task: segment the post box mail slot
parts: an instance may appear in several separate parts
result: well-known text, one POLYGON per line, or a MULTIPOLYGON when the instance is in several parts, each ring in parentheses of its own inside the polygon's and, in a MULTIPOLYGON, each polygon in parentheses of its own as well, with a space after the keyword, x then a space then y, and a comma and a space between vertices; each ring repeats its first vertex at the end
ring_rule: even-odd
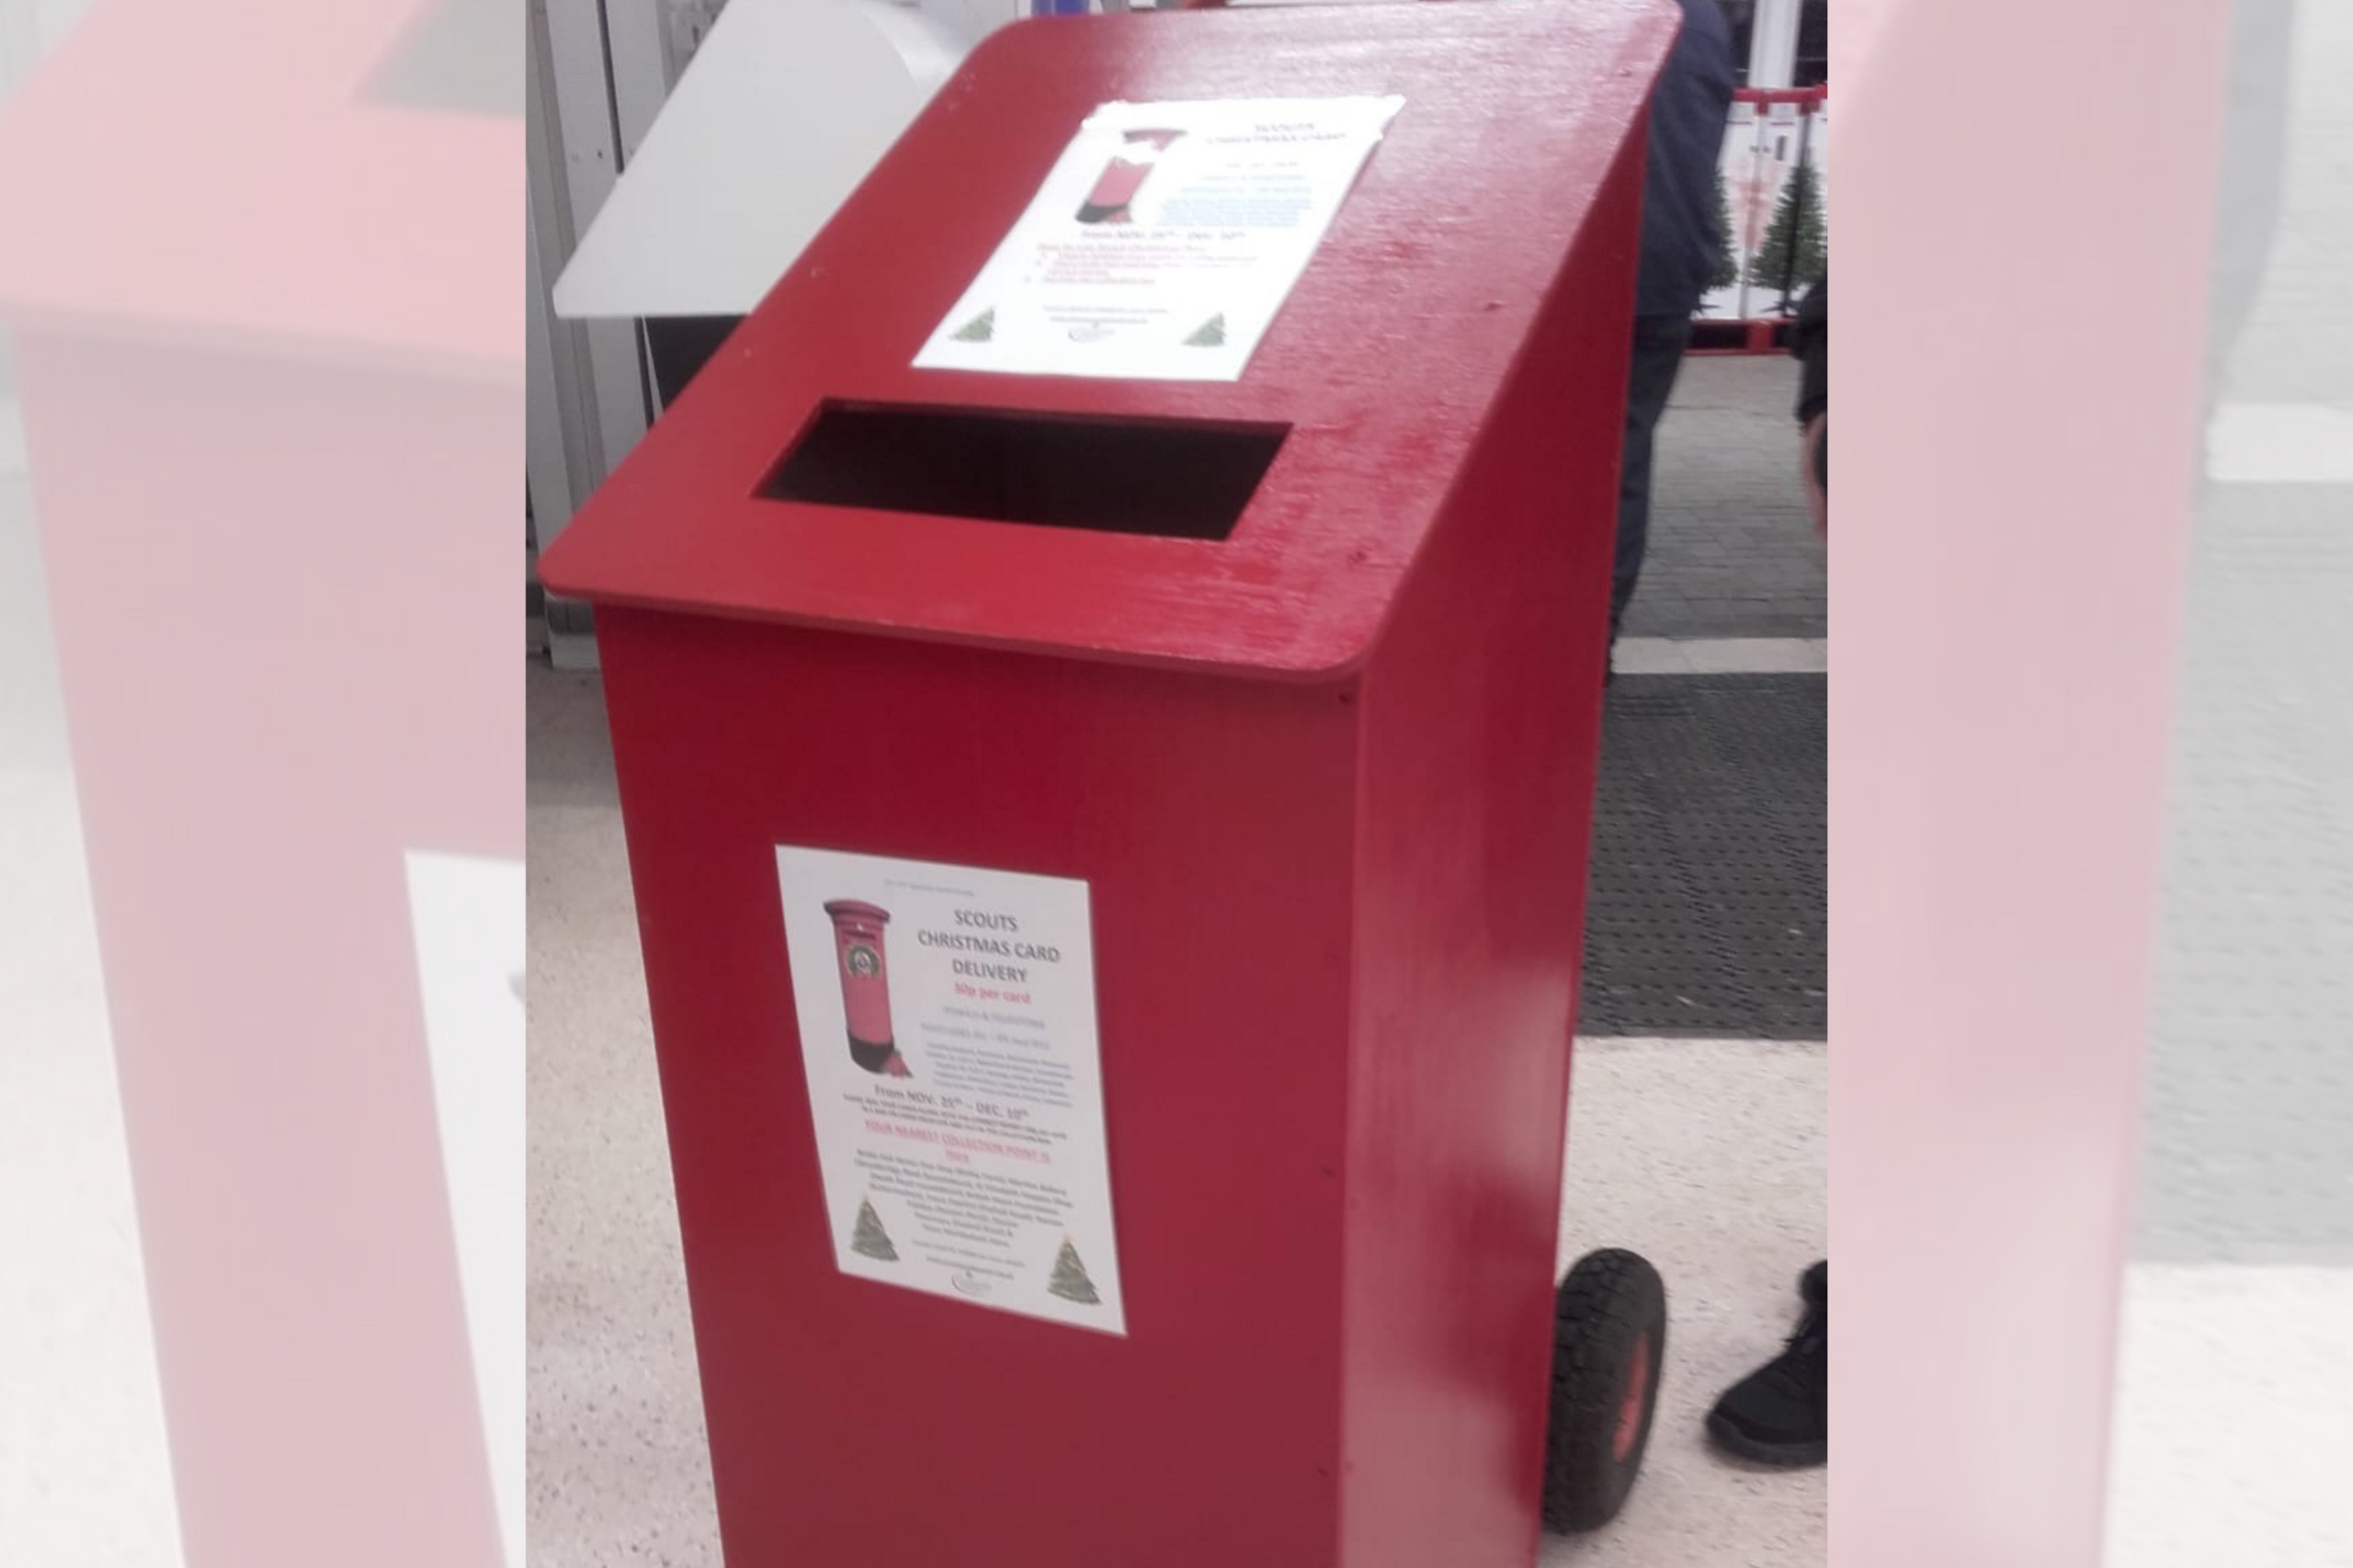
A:
POLYGON ((827 403, 761 490, 767 498, 860 509, 1202 540, 1227 538, 1283 444, 1285 428, 1172 420, 1114 420, 1097 415, 1029 414, 1000 409, 912 408, 827 403))

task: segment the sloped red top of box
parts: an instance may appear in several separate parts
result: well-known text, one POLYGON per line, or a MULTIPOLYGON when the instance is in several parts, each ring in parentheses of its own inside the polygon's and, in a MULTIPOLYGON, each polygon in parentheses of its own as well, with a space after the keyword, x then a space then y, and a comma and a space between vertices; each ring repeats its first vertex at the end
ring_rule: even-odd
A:
POLYGON ((1130 661, 1306 676, 1343 672, 1363 659, 1551 290, 1618 151, 1639 129, 1644 99, 1679 18, 1656 0, 1458 0, 1440 3, 1048 18, 1008 27, 979 49, 688 391, 556 541, 540 565, 552 591, 587 600, 1130 661), (1238 383, 1131 381, 915 369, 911 362, 1025 209, 1085 118, 1102 102, 1391 95, 1405 102, 1238 383), (1115 533, 773 500, 761 494, 779 460, 828 403, 1289 427, 1286 438, 1229 536, 1217 540, 1115 533))

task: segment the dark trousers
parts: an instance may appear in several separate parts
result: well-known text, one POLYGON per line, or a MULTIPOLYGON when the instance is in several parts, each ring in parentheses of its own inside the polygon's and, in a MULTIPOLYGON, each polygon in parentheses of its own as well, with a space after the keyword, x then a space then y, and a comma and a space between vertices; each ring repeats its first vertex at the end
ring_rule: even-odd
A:
POLYGON ((1676 315, 1638 315, 1635 319, 1624 432, 1610 612, 1610 635, 1614 643, 1627 608, 1635 591, 1647 545, 1654 431, 1665 409, 1693 330, 1688 312, 1676 315))

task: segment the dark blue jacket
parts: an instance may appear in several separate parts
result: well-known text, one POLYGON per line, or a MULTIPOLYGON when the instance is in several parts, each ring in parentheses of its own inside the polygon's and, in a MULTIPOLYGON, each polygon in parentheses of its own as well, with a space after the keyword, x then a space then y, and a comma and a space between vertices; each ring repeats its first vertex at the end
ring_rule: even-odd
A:
POLYGON ((1684 25, 1654 89, 1650 112, 1636 308, 1639 314, 1688 315, 1695 310, 1717 263, 1720 240, 1717 220, 1718 166, 1736 78, 1730 28, 1716 0, 1680 0, 1684 25))

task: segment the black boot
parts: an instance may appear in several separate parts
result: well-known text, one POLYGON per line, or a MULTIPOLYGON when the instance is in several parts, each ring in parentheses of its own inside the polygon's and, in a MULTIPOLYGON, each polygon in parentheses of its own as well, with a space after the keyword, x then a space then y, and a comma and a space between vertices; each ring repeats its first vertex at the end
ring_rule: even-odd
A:
POLYGON ((1826 1261, 1810 1267, 1800 1283, 1807 1312, 1779 1356, 1725 1392, 1707 1421, 1711 1437, 1727 1450, 1756 1462, 1786 1467, 1803 1467, 1826 1463, 1826 1261))

